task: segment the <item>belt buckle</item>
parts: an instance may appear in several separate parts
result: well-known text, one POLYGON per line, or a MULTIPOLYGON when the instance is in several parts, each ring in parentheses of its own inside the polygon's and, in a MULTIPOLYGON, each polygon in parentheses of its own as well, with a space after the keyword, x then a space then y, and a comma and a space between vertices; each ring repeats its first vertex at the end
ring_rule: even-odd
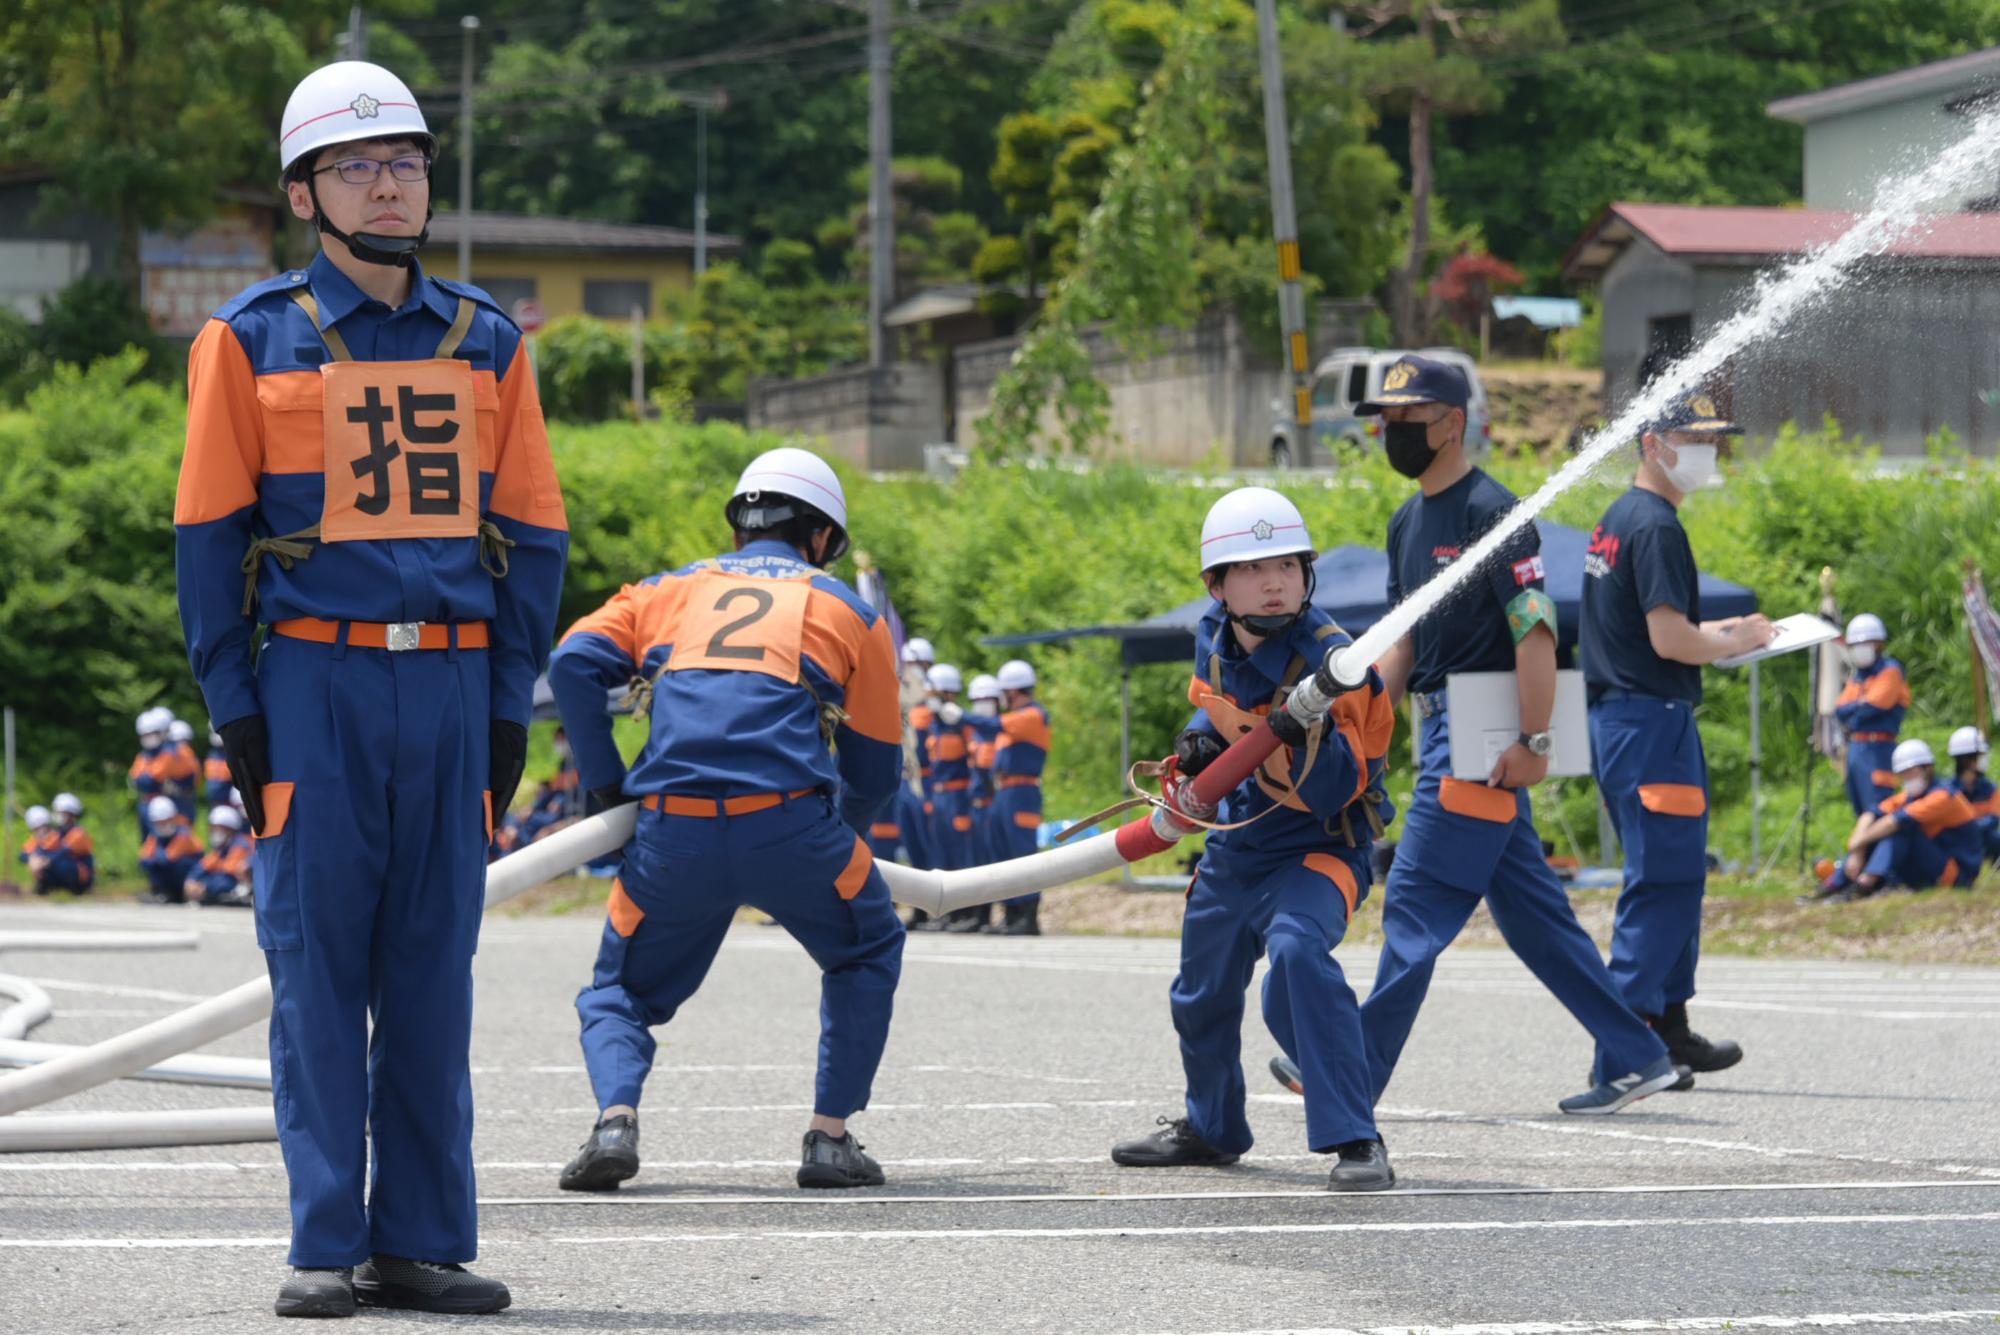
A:
POLYGON ((406 622, 402 623, 387 623, 385 648, 392 652, 414 651, 420 648, 422 627, 426 623, 418 622, 406 622))

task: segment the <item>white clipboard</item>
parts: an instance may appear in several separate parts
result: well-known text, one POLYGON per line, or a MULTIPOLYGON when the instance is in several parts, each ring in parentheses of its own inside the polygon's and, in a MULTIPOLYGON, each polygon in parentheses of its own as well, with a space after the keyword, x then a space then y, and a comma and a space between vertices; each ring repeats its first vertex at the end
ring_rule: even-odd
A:
POLYGON ((1816 646, 1840 637, 1842 633, 1838 626, 1810 612, 1786 617, 1773 623, 1777 633, 1773 640, 1763 648, 1746 653, 1714 660, 1712 665, 1721 668, 1734 668, 1767 658, 1816 646))
MULTIPOLYGON (((1447 677, 1446 692, 1452 777, 1462 780, 1486 782, 1501 754, 1518 739, 1521 730, 1517 678, 1511 672, 1457 673, 1447 677)), ((1577 776, 1592 772, 1584 677, 1579 670, 1567 670, 1556 673, 1556 691, 1551 726, 1554 744, 1549 759, 1549 776, 1577 776)))

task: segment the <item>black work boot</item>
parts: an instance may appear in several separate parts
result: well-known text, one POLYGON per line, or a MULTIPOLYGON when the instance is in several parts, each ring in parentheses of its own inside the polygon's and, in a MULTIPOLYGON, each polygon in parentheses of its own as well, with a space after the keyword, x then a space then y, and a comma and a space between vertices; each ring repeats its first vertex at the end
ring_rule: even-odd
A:
POLYGON ((1336 1147, 1338 1160, 1330 1174, 1328 1190, 1338 1192, 1369 1192, 1386 1190, 1395 1186, 1395 1174, 1389 1162, 1384 1144, 1378 1140, 1359 1140, 1345 1143, 1336 1147))
POLYGON ((1116 1144, 1110 1153, 1114 1163, 1126 1166, 1154 1167, 1163 1166, 1225 1166, 1236 1162, 1241 1155, 1214 1149, 1194 1130, 1186 1117, 1171 1119, 1162 1115, 1156 1120, 1161 1129, 1148 1135, 1116 1144))
POLYGON ((560 1189, 574 1191, 615 1190, 621 1182, 635 1176, 639 1169, 639 1133, 635 1117, 621 1114, 599 1121, 574 1158, 563 1169, 559 1179, 560 1189))
POLYGON ((295 1267, 281 1287, 274 1308, 277 1315, 286 1317, 341 1318, 354 1316, 356 1301, 352 1268, 307 1268, 295 1267))
POLYGON ((1667 1005, 1661 1017, 1648 1017, 1653 1028, 1666 1045, 1674 1063, 1696 1073, 1719 1071, 1735 1066, 1744 1057, 1740 1045, 1733 1041, 1712 1042, 1689 1028, 1685 1002, 1667 1005))
POLYGON ((908 924, 908 931, 937 932, 943 930, 946 924, 944 919, 929 914, 923 910, 917 908, 908 924))
POLYGON ((1007 935, 1038 936, 1042 934, 1038 923, 1039 899, 1016 908, 1009 906, 1006 924, 1001 931, 1007 935))
POLYGON ((797 1174, 797 1183, 801 1188, 836 1189, 883 1185, 885 1178, 879 1165, 849 1131, 838 1138, 816 1129, 806 1132, 802 1146, 802 1162, 797 1174))
POLYGON ((506 1284, 471 1273, 458 1264, 436 1263, 376 1254, 354 1271, 354 1294, 362 1305, 407 1309, 450 1314, 485 1314, 501 1311, 512 1303, 506 1284))

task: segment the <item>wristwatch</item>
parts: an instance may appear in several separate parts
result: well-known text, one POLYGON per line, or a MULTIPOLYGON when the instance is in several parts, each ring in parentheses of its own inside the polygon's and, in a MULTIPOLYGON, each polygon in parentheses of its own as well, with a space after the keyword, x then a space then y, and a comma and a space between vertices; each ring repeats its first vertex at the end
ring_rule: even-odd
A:
POLYGON ((1552 732, 1546 730, 1535 733, 1520 732, 1517 741, 1537 757, 1546 757, 1551 753, 1553 745, 1552 732))

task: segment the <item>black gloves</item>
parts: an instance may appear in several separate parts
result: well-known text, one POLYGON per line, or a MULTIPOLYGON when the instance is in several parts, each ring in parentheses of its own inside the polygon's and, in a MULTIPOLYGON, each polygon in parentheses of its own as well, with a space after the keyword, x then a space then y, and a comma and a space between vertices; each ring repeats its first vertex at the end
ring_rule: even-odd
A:
POLYGON ((489 739, 489 787, 492 813, 496 825, 509 808, 521 781, 525 766, 527 743, 527 730, 521 724, 495 718, 490 724, 489 739))
POLYGON ((1268 717, 1272 731, 1284 745, 1295 749, 1303 747, 1307 740, 1307 727, 1290 714, 1284 705, 1272 709, 1268 717))
POLYGON ((224 724, 218 729, 234 786, 238 789, 253 833, 260 835, 264 833, 265 816, 262 801, 263 788, 272 778, 269 755, 269 735, 265 715, 253 714, 224 724))
POLYGON ((1198 774, 1223 753, 1225 748, 1217 737, 1201 729, 1190 729, 1183 732, 1176 738, 1174 750, 1180 773, 1191 777, 1198 774))
POLYGON ((624 794, 621 783, 590 790, 586 795, 584 815, 593 816, 621 805, 638 800, 624 794))

